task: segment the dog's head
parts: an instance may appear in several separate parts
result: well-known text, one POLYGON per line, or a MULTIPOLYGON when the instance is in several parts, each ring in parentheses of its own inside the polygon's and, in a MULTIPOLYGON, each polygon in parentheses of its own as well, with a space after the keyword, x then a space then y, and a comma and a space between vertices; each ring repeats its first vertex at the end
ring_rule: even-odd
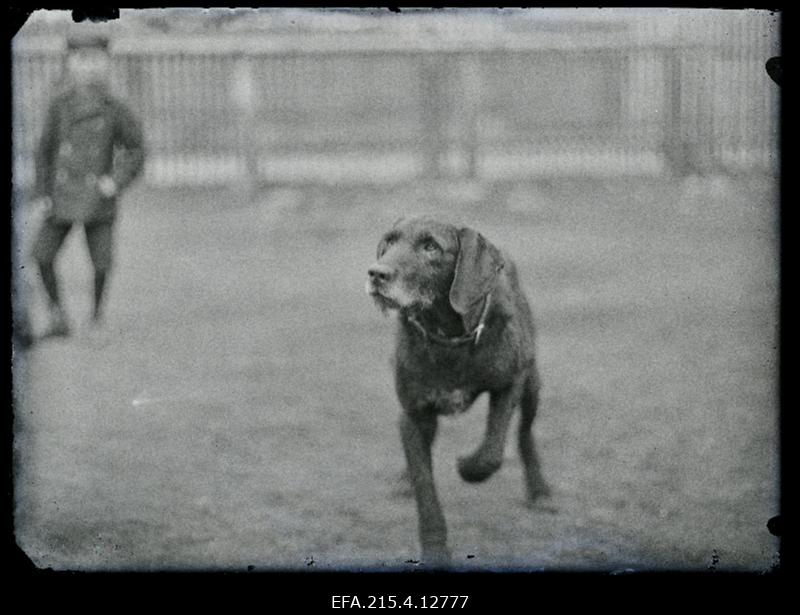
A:
POLYGON ((477 324, 483 304, 482 298, 493 288, 504 262, 499 250, 478 232, 468 227, 460 227, 428 217, 399 219, 380 241, 377 252, 377 262, 369 268, 366 291, 381 309, 413 310, 432 308, 437 302, 446 301, 462 317, 466 328, 471 330, 477 324))

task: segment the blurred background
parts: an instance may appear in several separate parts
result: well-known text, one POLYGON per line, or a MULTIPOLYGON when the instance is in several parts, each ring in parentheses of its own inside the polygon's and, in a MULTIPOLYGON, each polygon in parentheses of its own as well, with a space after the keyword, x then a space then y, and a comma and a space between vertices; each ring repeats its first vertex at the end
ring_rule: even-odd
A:
POLYGON ((24 290, 35 331, 44 325, 44 296, 27 254, 43 213, 26 206, 46 104, 58 86, 67 34, 92 29, 111 37, 113 89, 142 119, 148 152, 144 175, 122 198, 116 262, 104 332, 87 327, 92 275, 80 233, 71 234, 58 265, 76 334, 15 351, 15 525, 19 544, 37 565, 71 569, 406 567, 417 554, 415 504, 393 493, 402 464, 391 371, 392 328, 362 291, 380 234, 400 216, 431 211, 475 228, 515 256, 539 326, 539 360, 545 388, 536 427, 546 476, 555 490, 553 515, 524 509, 520 464, 511 448, 504 469, 483 486, 464 485, 455 473, 455 457, 475 447, 484 422, 485 399, 460 420, 442 422, 435 469, 457 564, 468 568, 770 570, 780 564, 778 544, 765 525, 779 511, 777 364, 779 285, 779 86, 765 73, 767 59, 780 55, 780 15, 766 11, 619 9, 456 10, 122 10, 116 21, 74 23, 68 11, 36 11, 12 41, 15 279, 24 290))
MULTIPOLYGON (((765 59, 778 54, 777 16, 761 11, 605 10, 456 10, 429 12, 270 10, 206 11, 177 9, 122 12, 122 20, 98 26, 113 38, 115 90, 148 117, 145 125, 150 151, 145 181, 152 185, 220 185, 241 182, 333 182, 378 183, 410 181, 425 177, 454 177, 488 181, 558 175, 651 175, 694 172, 775 170, 778 127, 778 92, 764 70, 765 59)), ((45 100, 60 72, 64 33, 92 25, 72 23, 68 12, 39 12, 14 41, 15 175, 23 184, 32 177, 31 153, 42 127, 45 100)))

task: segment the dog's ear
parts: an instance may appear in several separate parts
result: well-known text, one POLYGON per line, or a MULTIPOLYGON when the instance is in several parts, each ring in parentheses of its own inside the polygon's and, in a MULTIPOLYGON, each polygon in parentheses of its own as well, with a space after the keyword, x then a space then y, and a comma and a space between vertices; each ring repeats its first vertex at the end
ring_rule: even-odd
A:
POLYGON ((459 230, 459 251, 455 269, 454 279, 449 292, 450 303, 454 310, 462 316, 466 330, 470 331, 477 326, 483 306, 483 297, 493 289, 499 273, 504 266, 504 261, 498 249, 481 234, 471 228, 465 227, 459 230))

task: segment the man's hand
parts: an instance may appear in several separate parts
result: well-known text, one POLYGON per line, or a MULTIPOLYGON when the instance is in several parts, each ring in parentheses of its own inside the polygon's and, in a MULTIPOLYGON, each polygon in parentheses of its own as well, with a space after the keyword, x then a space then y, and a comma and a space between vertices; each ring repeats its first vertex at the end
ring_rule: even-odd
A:
POLYGON ((117 195, 118 188, 115 182, 111 177, 107 175, 102 175, 98 180, 97 185, 98 189, 103 196, 107 198, 110 198, 117 195))
POLYGON ((39 197, 32 199, 29 204, 31 211, 36 214, 48 215, 52 210, 53 206, 52 199, 48 196, 39 196, 39 197))

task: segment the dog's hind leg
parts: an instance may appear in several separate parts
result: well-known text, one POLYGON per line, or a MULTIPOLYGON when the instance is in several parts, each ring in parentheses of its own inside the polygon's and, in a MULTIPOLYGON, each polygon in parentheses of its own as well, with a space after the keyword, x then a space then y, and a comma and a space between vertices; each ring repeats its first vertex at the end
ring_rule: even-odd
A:
POLYGON ((400 430, 407 463, 408 474, 413 488, 418 510, 419 530, 423 562, 434 565, 447 565, 451 559, 447 544, 447 532, 445 519, 439 502, 434 483, 432 467, 432 446, 437 428, 437 418, 435 414, 413 414, 403 411, 400 420, 400 430))
POLYGON ((535 447, 532 429, 538 406, 539 398, 539 384, 537 374, 533 372, 526 378, 523 388, 520 405, 521 411, 518 434, 518 446, 523 467, 526 492, 529 503, 533 504, 537 499, 550 495, 550 490, 542 475, 538 455, 535 447))

